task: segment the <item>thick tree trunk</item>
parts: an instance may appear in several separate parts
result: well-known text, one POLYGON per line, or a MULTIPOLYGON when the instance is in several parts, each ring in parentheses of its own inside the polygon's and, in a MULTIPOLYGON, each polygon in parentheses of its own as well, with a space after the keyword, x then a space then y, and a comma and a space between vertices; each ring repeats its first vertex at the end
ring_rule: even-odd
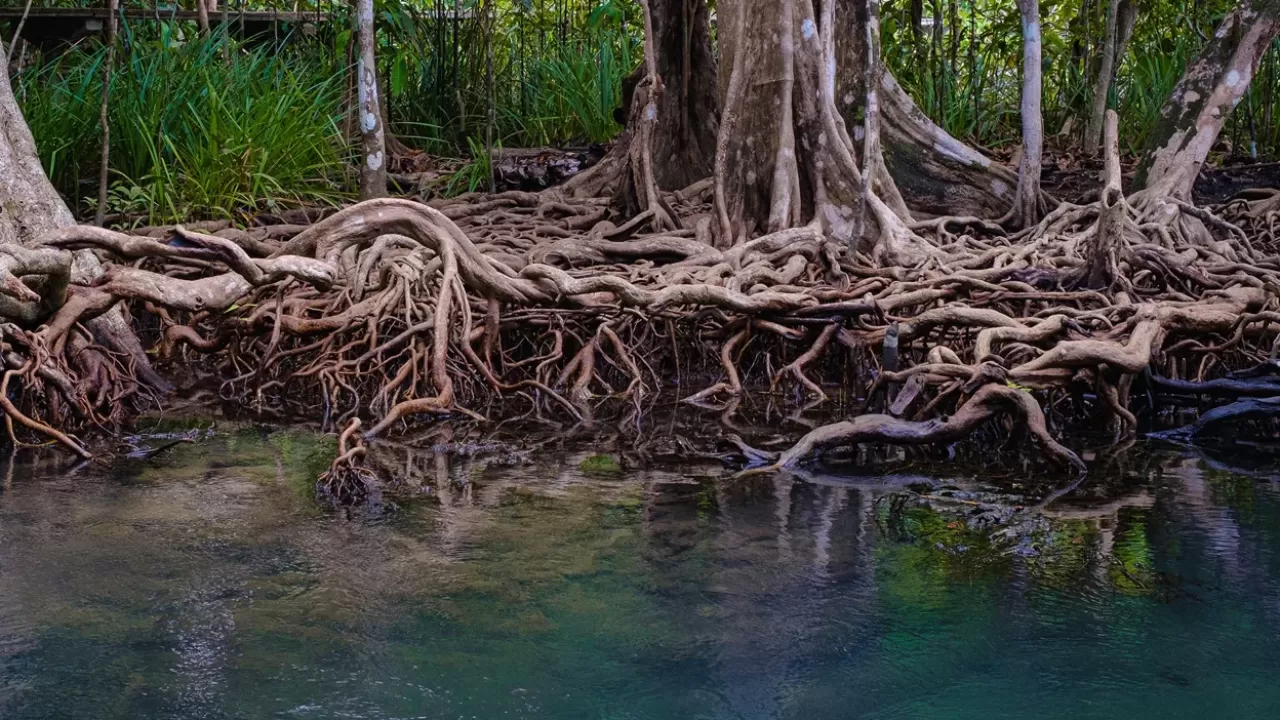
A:
POLYGON ((719 118, 719 108, 716 93, 716 62, 711 48, 709 13, 705 0, 649 0, 648 6, 657 76, 661 83, 661 92, 651 99, 648 60, 628 79, 635 91, 624 94, 629 100, 625 130, 615 142, 608 155, 595 167, 571 180, 564 190, 576 195, 617 196, 626 211, 634 212, 647 206, 636 186, 633 153, 637 131, 647 124, 653 179, 661 190, 680 189, 709 176, 712 172, 719 118), (646 117, 652 100, 653 118, 646 117))
POLYGON ((0 244, 26 244, 39 235, 57 228, 74 224, 74 218, 47 178, 41 166, 34 141, 14 98, 7 73, 0 73, 0 244))
POLYGON ((835 0, 821 0, 817 14, 812 0, 733 0, 717 5, 721 24, 724 107, 715 166, 715 204, 722 242, 737 242, 756 234, 806 226, 834 240, 846 241, 882 265, 914 265, 928 260, 932 250, 908 229, 909 215, 879 154, 880 92, 862 92, 866 110, 861 132, 864 155, 861 162, 838 103, 853 103, 851 86, 867 86, 880 67, 873 50, 879 45, 875 0, 865 0, 850 7, 835 0))
POLYGON ((1148 138, 1137 174, 1137 182, 1148 196, 1166 196, 1190 202, 1194 181, 1229 116, 1244 96, 1264 54, 1280 30, 1280 0, 1244 0, 1223 20, 1193 63, 1189 66, 1161 111, 1157 125, 1148 138))
MULTIPOLYGON (((650 170, 658 188, 671 191, 703 179, 713 169, 718 181, 717 215, 733 237, 796 224, 821 208, 824 222, 839 226, 841 236, 869 226, 853 221, 861 206, 861 179, 857 162, 867 116, 866 3, 819 5, 816 15, 814 0, 727 0, 718 6, 719 68, 711 55, 705 0, 650 0, 649 6, 656 74, 645 65, 638 70, 626 128, 602 163, 570 180, 561 190, 571 196, 615 196, 627 215, 648 209, 643 169, 637 161, 637 137, 648 132, 650 170), (821 164, 827 180, 816 180, 803 164, 833 152, 833 161, 821 164), (659 80, 661 90, 653 101, 654 117, 649 117, 651 74, 659 80), (832 145, 820 145, 822 135, 842 138, 832 145), (798 132, 808 135, 810 144, 800 146, 798 132), (815 204, 817 185, 822 185, 822 201, 815 204), (746 25, 736 22, 740 11, 745 12, 746 25), (819 33, 824 16, 831 26, 819 33), (819 88, 829 95, 820 103, 819 88), (735 52, 745 42, 747 53, 735 52)), ((961 214, 1000 218, 1014 203, 1018 174, 952 137, 928 119, 887 70, 880 68, 877 97, 883 153, 871 163, 874 191, 899 218, 908 218, 908 208, 926 215, 961 214)))
POLYGON ((381 104, 379 100, 375 54, 376 38, 374 20, 373 0, 357 0, 357 11, 356 15, 359 50, 356 78, 359 122, 361 134, 362 150, 359 178, 359 193, 362 200, 387 196, 387 162, 381 104))
MULTIPOLYGON (((0 72, 0 244, 28 245, 44 234, 75 224, 75 219, 48 179, 41 166, 34 141, 17 104, 6 72, 0 72)), ((167 390, 170 386, 153 371, 140 343, 118 307, 88 322, 88 328, 102 344, 131 357, 139 378, 155 389, 167 390)), ((72 282, 87 282, 101 275, 102 269, 96 257, 89 251, 77 254, 72 273, 72 282)))
POLYGON ((734 241, 816 220, 837 239, 849 239, 854 231, 862 193, 862 177, 856 162, 856 149, 834 104, 839 70, 862 78, 864 62, 855 49, 864 46, 836 29, 848 29, 848 18, 835 15, 835 0, 824 0, 820 29, 810 0, 729 0, 718 5, 721 58, 722 117, 715 164, 716 206, 722 237, 734 241))
POLYGON ((885 162, 908 206, 915 212, 930 215, 968 214, 984 217, 1000 217, 1010 208, 1014 200, 1018 177, 1015 171, 991 159, 952 136, 930 120, 887 70, 881 74, 880 107, 885 162))
POLYGON ((999 217, 1012 205, 1018 176, 956 140, 928 120, 888 71, 879 68, 875 92, 868 92, 867 50, 876 36, 867 3, 820 2, 815 16, 813 0, 728 0, 717 5, 721 51, 720 88, 723 109, 716 165, 717 217, 732 240, 817 220, 837 239, 856 234, 883 240, 886 226, 896 227, 888 234, 898 238, 909 207, 931 214, 974 214, 999 217), (883 152, 858 159, 859 140, 865 141, 868 131, 883 133, 883 152), (864 200, 862 167, 870 168, 873 192, 864 223, 857 216, 864 200), (863 122, 873 118, 875 130, 863 122))
POLYGON ((1022 148, 1015 203, 1006 219, 1010 224, 1020 227, 1039 222, 1045 209, 1040 188, 1043 144, 1042 84, 1042 42, 1038 0, 1017 0, 1022 20, 1023 42, 1023 60, 1022 65, 1023 81, 1021 103, 1022 148))

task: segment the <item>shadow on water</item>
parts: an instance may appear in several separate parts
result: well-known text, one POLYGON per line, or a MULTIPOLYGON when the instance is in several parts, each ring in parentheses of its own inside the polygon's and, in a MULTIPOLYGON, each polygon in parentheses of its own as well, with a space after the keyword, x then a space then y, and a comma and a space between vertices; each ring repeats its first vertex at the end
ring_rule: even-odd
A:
POLYGON ((623 436, 553 434, 533 454, 464 428, 379 449, 379 464, 403 483, 380 510, 334 511, 315 502, 314 478, 333 456, 332 438, 246 426, 106 470, 45 456, 16 462, 0 493, 0 716, 7 718, 325 718, 590 717, 595 718, 1258 717, 1280 705, 1274 676, 1280 664, 1280 499, 1274 474, 1223 469, 1247 461, 1148 445, 1093 453, 1094 475, 1074 488, 1016 467, 939 474, 926 457, 889 453, 873 474, 822 472, 730 481, 721 457, 679 432, 641 446, 623 436))

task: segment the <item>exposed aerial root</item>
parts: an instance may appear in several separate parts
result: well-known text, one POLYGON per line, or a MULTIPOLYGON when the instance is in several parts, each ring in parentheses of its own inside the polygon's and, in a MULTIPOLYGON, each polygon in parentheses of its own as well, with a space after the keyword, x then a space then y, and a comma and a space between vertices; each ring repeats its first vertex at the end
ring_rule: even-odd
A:
POLYGON ((790 466, 824 444, 879 441, 915 444, 957 441, 997 415, 1028 431, 1049 458, 1076 469, 1080 460, 1050 437, 1040 404, 1052 397, 1083 397, 1124 435, 1132 435, 1141 416, 1131 404, 1135 376, 1158 377, 1156 391, 1224 398, 1266 396, 1257 383, 1222 379, 1234 369, 1263 367, 1280 346, 1280 262, 1273 254, 1280 225, 1280 195, 1256 193, 1210 210, 1148 193, 1125 197, 1119 192, 1117 163, 1109 162, 1108 184, 1097 204, 1058 206, 1034 226, 1010 236, 992 223, 962 216, 909 224, 884 213, 879 237, 851 249, 811 223, 727 246, 710 235, 711 208, 705 191, 664 194, 674 222, 636 223, 610 216, 609 201, 514 192, 422 204, 393 198, 357 203, 312 224, 198 232, 180 227, 131 234, 81 226, 56 232, 34 248, 0 246, 0 330, 7 391, 0 404, 14 431, 54 441, 83 456, 90 451, 65 430, 115 427, 150 401, 128 355, 100 344, 90 321, 123 306, 154 345, 154 361, 249 411, 316 418, 346 439, 325 486, 337 495, 358 484, 363 438, 388 436, 415 422, 443 416, 490 417, 496 402, 516 402, 538 416, 583 419, 601 398, 638 403, 668 389, 731 418, 736 399, 765 389, 811 403, 829 402, 837 382, 850 404, 888 409, 814 431, 770 468, 790 466), (105 274, 92 282, 78 274, 72 252, 86 249, 106 260, 105 274))

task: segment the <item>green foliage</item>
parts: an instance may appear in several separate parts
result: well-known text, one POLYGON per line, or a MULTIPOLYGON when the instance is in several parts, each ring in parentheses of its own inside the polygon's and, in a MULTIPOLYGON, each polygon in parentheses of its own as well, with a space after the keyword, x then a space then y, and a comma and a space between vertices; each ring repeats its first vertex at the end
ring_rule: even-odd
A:
POLYGON ((588 457, 581 461, 579 466, 581 470, 585 472, 608 473, 614 473, 621 472, 621 467, 618 461, 614 456, 606 454, 596 454, 588 457))
MULTIPOLYGON (((938 4, 926 3, 924 23, 918 36, 913 28, 909 2, 883 5, 882 42, 885 62, 930 118, 959 138, 990 148, 1017 142, 1020 136, 1021 22, 1015 3, 992 0, 938 0, 938 4), (935 34, 934 11, 936 7, 942 32, 935 34)), ((1130 150, 1138 150, 1155 124, 1160 109, 1183 72, 1222 17, 1235 5, 1234 0, 1208 0, 1192 5, 1168 2, 1144 3, 1112 89, 1110 105, 1119 111, 1122 138, 1130 150)), ((1045 128, 1048 134, 1057 133, 1070 119, 1079 131, 1088 116, 1092 104, 1108 2, 1040 2, 1043 50, 1045 128)), ((1247 151, 1251 137, 1261 149, 1275 152, 1280 133, 1280 107, 1275 96, 1277 53, 1273 47, 1245 101, 1238 108, 1223 135, 1240 151, 1247 151)))
POLYGON ((450 196, 487 189, 492 179, 492 156, 482 140, 474 138, 468 138, 468 144, 471 160, 456 172, 446 186, 444 194, 450 196))
POLYGON ((578 142, 606 142, 619 130, 611 115, 620 102, 622 80, 636 65, 642 40, 637 4, 628 0, 609 0, 547 4, 515 1, 463 3, 455 22, 453 5, 426 4, 416 0, 387 0, 379 5, 383 37, 379 50, 391 127, 398 136, 431 151, 466 151, 471 139, 486 136, 511 148, 578 142))
MULTIPOLYGON (((282 57, 265 48, 245 48, 219 34, 203 39, 183 39, 173 26, 164 25, 156 38, 139 37, 125 27, 122 41, 127 47, 112 77, 110 120, 112 132, 110 211, 142 215, 146 222, 172 221, 194 217, 233 217, 240 212, 264 208, 264 203, 337 203, 345 197, 345 151, 340 125, 342 79, 318 59, 297 54, 282 57)), ((18 95, 48 173, 71 202, 92 209, 94 192, 81 193, 80 179, 95 176, 100 152, 99 115, 104 47, 88 51, 67 53, 26 70, 17 78, 18 95)))

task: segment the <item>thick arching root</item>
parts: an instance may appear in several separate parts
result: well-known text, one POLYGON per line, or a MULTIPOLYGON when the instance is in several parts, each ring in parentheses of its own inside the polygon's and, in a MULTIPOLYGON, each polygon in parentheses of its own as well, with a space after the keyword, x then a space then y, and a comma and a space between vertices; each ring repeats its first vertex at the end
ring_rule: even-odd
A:
POLYGON ((349 431, 357 419, 364 437, 386 436, 417 420, 459 414, 477 418, 508 411, 494 404, 511 400, 536 416, 590 418, 591 403, 610 398, 640 405, 674 386, 692 403, 731 402, 716 409, 728 419, 734 399, 766 388, 798 401, 827 401, 835 380, 889 414, 858 416, 828 432, 849 441, 951 442, 996 415, 1014 417, 1053 458, 1075 468, 1077 460, 1049 437, 1037 399, 1091 396, 1073 412, 1100 411, 1123 434, 1132 434, 1138 415, 1130 405, 1134 379, 1149 373, 1176 383, 1210 380, 1272 356, 1280 323, 1280 263, 1254 240, 1271 210, 1245 203, 1209 211, 1165 199, 1108 195, 1092 206, 1063 205, 1015 236, 974 218, 941 218, 924 223, 893 223, 893 252, 832 242, 816 225, 787 229, 724 248, 710 238, 707 196, 693 191, 663 198, 688 228, 653 233, 609 215, 608 202, 511 192, 424 204, 391 198, 356 204, 309 225, 217 230, 215 235, 177 227, 141 236, 93 228, 59 230, 37 248, 0 247, 0 309, 6 366, 16 391, 4 412, 19 431, 52 437, 76 452, 87 451, 66 429, 109 428, 126 419, 144 396, 127 357, 98 345, 86 323, 118 306, 155 319, 149 334, 158 363, 216 381, 222 399, 251 411, 318 418, 327 429, 349 431), (92 283, 76 279, 72 251, 92 250, 108 263, 105 275, 92 283), (897 339, 894 365, 881 369, 887 336, 897 339))

